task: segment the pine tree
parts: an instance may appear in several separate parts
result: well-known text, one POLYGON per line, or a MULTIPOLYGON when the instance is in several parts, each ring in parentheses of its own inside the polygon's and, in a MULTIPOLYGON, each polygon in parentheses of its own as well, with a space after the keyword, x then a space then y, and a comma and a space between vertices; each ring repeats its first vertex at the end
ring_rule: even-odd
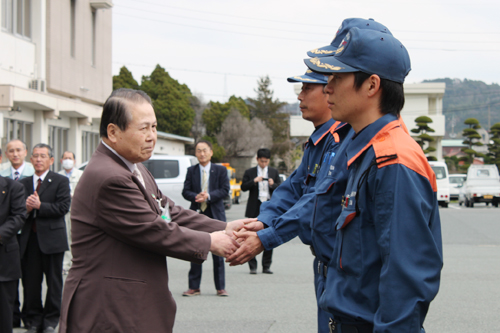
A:
POLYGON ((124 66, 120 69, 119 75, 113 76, 113 90, 115 90, 121 88, 135 89, 139 89, 139 86, 137 82, 133 77, 131 72, 124 66))
POLYGON ((429 161, 436 161, 437 159, 436 157, 427 155, 428 153, 436 151, 436 148, 429 146, 424 150, 424 146, 429 143, 434 141, 434 138, 426 133, 430 132, 434 132, 436 131, 427 125, 433 122, 431 118, 426 116, 420 116, 415 119, 416 124, 417 128, 411 130, 411 132, 418 134, 416 141, 420 146, 429 161))

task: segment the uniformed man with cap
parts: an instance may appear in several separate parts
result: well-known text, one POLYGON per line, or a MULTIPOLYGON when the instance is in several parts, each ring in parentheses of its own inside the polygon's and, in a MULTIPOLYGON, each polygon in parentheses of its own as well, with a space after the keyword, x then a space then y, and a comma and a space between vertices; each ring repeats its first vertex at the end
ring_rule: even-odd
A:
MULTIPOLYGON (((233 260, 233 264, 246 262, 245 251, 255 251, 259 253, 263 245, 266 249, 276 247, 298 235, 306 245, 311 245, 311 249, 315 258, 313 267, 314 269, 315 289, 318 301, 324 290, 326 263, 330 260, 335 240, 335 229, 331 227, 332 223, 340 213, 341 209, 340 202, 345 189, 347 178, 345 169, 340 166, 347 163, 343 154, 339 154, 338 150, 342 140, 350 140, 354 133, 350 129, 348 124, 337 122, 336 129, 332 131, 333 139, 328 142, 321 153, 320 162, 314 174, 315 190, 310 190, 304 193, 297 202, 287 202, 288 205, 293 204, 292 208, 284 204, 282 211, 273 210, 271 206, 264 218, 271 219, 275 214, 283 213, 270 225, 266 225, 266 229, 257 232, 257 237, 249 237, 237 253, 227 260, 233 260), (322 188, 318 190, 318 184, 322 184, 322 188)), ((343 21, 334 38, 329 45, 309 51, 307 55, 320 57, 333 55, 350 28, 357 27, 390 33, 386 27, 372 19, 350 18, 343 21)), ((305 83, 315 83, 311 79, 319 80, 316 84, 324 83, 324 78, 309 70, 305 75, 288 78, 289 82, 303 82, 303 91, 309 87, 305 83)), ((318 332, 328 332, 328 319, 331 315, 324 311, 318 305, 318 332)), ((263 223, 257 222, 246 227, 250 230, 259 230, 263 223)), ((322 104, 324 109, 328 108, 328 103, 325 103, 325 99, 318 99, 322 104)), ((258 216, 260 222, 262 217, 258 216)), ((328 98, 323 93, 323 97, 328 98)))
POLYGON ((406 131, 399 118, 404 102, 403 82, 410 69, 410 59, 405 47, 390 34, 378 31, 364 30, 355 27, 350 29, 333 57, 305 59, 306 65, 315 72, 330 75, 326 89, 333 117, 350 124, 355 134, 351 140, 346 140, 340 149, 347 155, 347 183, 342 205, 342 212, 335 222, 336 236, 333 254, 328 266, 325 290, 320 299, 322 308, 333 314, 330 326, 332 332, 421 332, 429 305, 438 292, 442 262, 442 247, 439 212, 436 196, 436 178, 421 149, 406 131))

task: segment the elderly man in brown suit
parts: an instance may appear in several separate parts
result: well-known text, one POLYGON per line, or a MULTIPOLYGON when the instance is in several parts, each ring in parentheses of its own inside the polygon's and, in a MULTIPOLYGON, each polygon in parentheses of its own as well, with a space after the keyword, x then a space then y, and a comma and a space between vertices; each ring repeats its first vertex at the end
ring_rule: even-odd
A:
POLYGON ((165 256, 200 263, 207 259, 208 251, 226 257, 239 246, 229 235, 241 227, 246 220, 241 220, 225 223, 177 206, 160 192, 153 177, 141 163, 151 157, 156 141, 156 119, 150 98, 144 92, 130 89, 120 89, 113 92, 104 105, 100 127, 101 143, 92 157, 75 191, 71 210, 73 263, 64 287, 61 318, 59 328, 59 333, 112 332, 172 332, 176 309, 176 304, 168 288, 168 275, 165 256))

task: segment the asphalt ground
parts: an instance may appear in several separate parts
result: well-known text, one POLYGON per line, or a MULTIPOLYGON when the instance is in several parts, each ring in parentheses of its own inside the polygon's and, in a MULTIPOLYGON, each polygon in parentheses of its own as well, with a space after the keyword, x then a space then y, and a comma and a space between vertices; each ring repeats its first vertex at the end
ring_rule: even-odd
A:
MULTIPOLYGON (((169 285, 178 307, 174 329, 175 333, 194 332, 269 332, 316 332, 316 305, 313 284, 312 262, 313 258, 309 250, 297 238, 274 250, 273 256, 272 275, 262 274, 260 262, 261 256, 258 257, 259 266, 257 275, 250 275, 248 265, 233 267, 226 266, 226 288, 230 297, 217 297, 213 280, 212 260, 210 256, 204 265, 200 296, 183 297, 181 293, 189 288, 187 279, 190 263, 170 258, 167 260, 170 278, 169 285)), ((442 223, 444 263, 439 294, 431 304, 424 326, 427 332, 447 333, 458 332, 496 332, 496 320, 500 311, 500 209, 480 204, 472 208, 461 207, 451 203, 449 208, 440 209, 442 223)), ((228 221, 243 217, 246 202, 244 197, 242 203, 231 207, 227 212, 228 221)), ((15 329, 14 332, 24 332, 24 329, 15 329)))

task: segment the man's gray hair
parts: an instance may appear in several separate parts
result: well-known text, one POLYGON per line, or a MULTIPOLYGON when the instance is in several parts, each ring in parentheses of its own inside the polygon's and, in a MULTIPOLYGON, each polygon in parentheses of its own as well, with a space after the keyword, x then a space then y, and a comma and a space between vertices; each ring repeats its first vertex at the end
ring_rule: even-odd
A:
POLYGON ((43 143, 38 143, 40 144, 37 144, 33 147, 33 152, 34 150, 34 149, 39 148, 46 148, 48 149, 49 157, 50 158, 54 157, 53 156, 53 154, 51 146, 48 145, 43 143))

